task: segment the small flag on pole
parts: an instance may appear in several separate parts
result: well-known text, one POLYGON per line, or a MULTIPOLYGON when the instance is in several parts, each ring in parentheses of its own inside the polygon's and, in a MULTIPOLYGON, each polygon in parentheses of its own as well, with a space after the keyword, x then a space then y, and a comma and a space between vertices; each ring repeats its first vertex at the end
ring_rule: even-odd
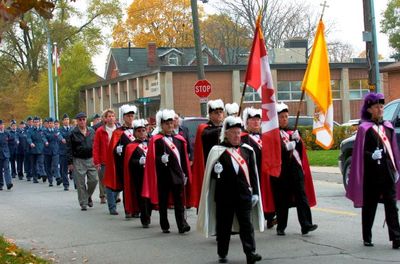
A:
POLYGON ((333 144, 333 108, 331 87, 330 78, 330 72, 327 47, 324 35, 324 25, 322 19, 321 19, 318 26, 311 54, 302 84, 302 89, 309 95, 316 105, 316 109, 314 117, 313 132, 316 136, 316 143, 324 149, 330 149, 333 144))
POLYGON ((56 77, 61 75, 61 69, 59 55, 57 50, 57 46, 54 47, 53 56, 53 62, 55 66, 55 75, 56 77))

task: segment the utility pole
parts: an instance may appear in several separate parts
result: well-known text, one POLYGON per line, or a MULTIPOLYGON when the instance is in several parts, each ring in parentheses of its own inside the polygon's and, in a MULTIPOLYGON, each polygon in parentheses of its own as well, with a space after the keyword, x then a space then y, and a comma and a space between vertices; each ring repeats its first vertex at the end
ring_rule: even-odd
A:
POLYGON ((45 26, 46 31, 47 35, 47 42, 48 62, 48 73, 49 93, 49 117, 55 118, 54 99, 53 79, 52 74, 52 45, 50 35, 50 33, 46 22, 44 21, 43 23, 45 26))
POLYGON ((363 39, 366 43, 366 56, 367 62, 369 69, 368 74, 369 72, 368 79, 369 87, 370 91, 378 92, 382 92, 380 81, 379 66, 377 46, 377 40, 375 19, 374 0, 363 0, 364 20, 364 27, 365 31, 363 33, 363 39))
MULTIPOLYGON (((202 56, 202 48, 200 34, 199 22, 198 13, 197 0, 191 0, 192 17, 193 23, 193 28, 195 47, 197 63, 197 74, 198 80, 204 80, 205 78, 204 68, 202 56)), ((207 102, 200 102, 200 104, 201 116, 205 117, 207 114, 207 102)), ((203 1, 204 3, 207 1, 203 1)))

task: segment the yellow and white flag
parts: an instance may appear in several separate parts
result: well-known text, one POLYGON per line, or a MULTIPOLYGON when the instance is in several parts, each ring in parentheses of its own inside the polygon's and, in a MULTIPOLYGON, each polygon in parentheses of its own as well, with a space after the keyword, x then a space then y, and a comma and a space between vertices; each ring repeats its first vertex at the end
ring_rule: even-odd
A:
POLYGON ((324 35, 324 25, 322 19, 321 19, 318 26, 311 54, 302 84, 302 88, 313 100, 316 106, 313 127, 313 132, 316 136, 316 143, 325 149, 330 149, 333 144, 333 108, 331 87, 329 62, 326 42, 324 35))

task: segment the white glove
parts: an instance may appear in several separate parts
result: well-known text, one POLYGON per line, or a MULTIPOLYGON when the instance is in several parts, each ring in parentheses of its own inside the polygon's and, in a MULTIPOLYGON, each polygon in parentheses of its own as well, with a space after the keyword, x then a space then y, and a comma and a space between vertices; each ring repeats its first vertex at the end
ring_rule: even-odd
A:
POLYGON ((165 164, 168 163, 169 159, 169 154, 164 153, 161 157, 162 164, 163 163, 165 164))
POLYGON ((118 145, 116 149, 116 153, 120 155, 121 155, 123 149, 123 145, 118 145))
POLYGON ((294 150, 296 146, 296 142, 294 141, 289 141, 291 142, 286 143, 286 147, 288 151, 290 151, 294 150))
POLYGON ((217 162, 214 166, 214 171, 216 174, 220 174, 223 170, 223 167, 221 163, 219 162, 217 162))
POLYGON ((188 178, 189 177, 184 176, 184 186, 186 186, 188 178))
POLYGON ((296 141, 297 142, 299 142, 300 138, 300 136, 298 130, 296 130, 292 135, 292 139, 296 141))
POLYGON ((146 161, 146 157, 144 156, 142 156, 139 160, 139 164, 142 165, 144 165, 146 161))
POLYGON ((259 196, 257 195, 252 195, 251 201, 252 205, 253 208, 256 204, 257 204, 259 200, 259 196))
POLYGON ((382 153, 383 149, 376 149, 372 155, 372 159, 374 160, 378 160, 382 159, 382 153))

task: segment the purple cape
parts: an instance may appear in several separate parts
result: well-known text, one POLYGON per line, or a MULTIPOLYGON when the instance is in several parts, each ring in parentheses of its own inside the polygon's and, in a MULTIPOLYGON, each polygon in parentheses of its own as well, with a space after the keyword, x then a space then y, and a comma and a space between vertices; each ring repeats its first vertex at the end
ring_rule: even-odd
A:
MULTIPOLYGON (((353 147, 351 165, 348 185, 347 188, 346 197, 353 201, 355 207, 363 207, 363 197, 364 163, 364 147, 365 137, 367 130, 371 128, 375 124, 372 122, 362 122, 359 127, 356 136, 355 142, 353 147)), ((397 171, 399 172, 400 164, 400 156, 397 142, 393 127, 391 123, 386 120, 383 124, 384 126, 392 131, 391 144, 396 166, 397 171)), ((396 181, 396 196, 397 200, 400 200, 400 181, 396 181)))

